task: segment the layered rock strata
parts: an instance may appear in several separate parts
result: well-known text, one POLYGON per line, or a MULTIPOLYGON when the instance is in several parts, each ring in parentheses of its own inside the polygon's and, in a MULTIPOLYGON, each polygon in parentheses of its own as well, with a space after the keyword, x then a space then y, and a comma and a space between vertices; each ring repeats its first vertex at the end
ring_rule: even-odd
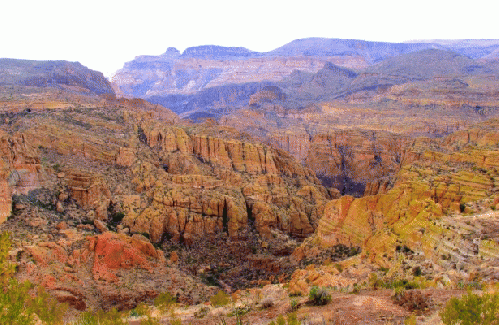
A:
POLYGON ((9 135, 0 130, 0 223, 4 222, 11 214, 12 206, 12 195, 26 194, 31 190, 40 186, 41 181, 42 183, 40 172, 41 167, 39 158, 35 149, 31 147, 23 134, 9 135))
MULTIPOLYGON (((317 230, 317 236, 325 246, 340 244, 363 247, 365 256, 386 266, 394 257, 397 247, 406 247, 413 252, 419 252, 428 258, 438 258, 442 252, 438 242, 439 235, 444 231, 438 224, 438 220, 445 214, 480 213, 495 205, 493 198, 498 196, 499 166, 499 157, 497 145, 497 120, 479 125, 471 130, 457 132, 442 140, 416 142, 410 154, 410 162, 405 164, 396 176, 394 186, 384 194, 356 198, 345 196, 327 203, 317 230)), ((486 241, 487 251, 499 251, 497 245, 491 245, 491 241, 486 241)))
POLYGON ((155 124, 142 123, 138 129, 140 138, 158 153, 159 159, 156 165, 144 161, 133 165, 134 183, 141 197, 125 206, 126 214, 125 222, 133 232, 144 232, 150 234, 152 241, 159 242, 165 234, 176 240, 188 243, 197 238, 217 233, 226 232, 231 238, 238 238, 248 231, 251 223, 261 235, 270 235, 270 229, 277 228, 297 237, 305 237, 313 232, 322 207, 329 195, 328 191, 320 185, 311 171, 301 166, 286 153, 241 137, 230 128, 219 128, 216 132, 203 130, 190 130, 178 127, 166 127, 155 124))

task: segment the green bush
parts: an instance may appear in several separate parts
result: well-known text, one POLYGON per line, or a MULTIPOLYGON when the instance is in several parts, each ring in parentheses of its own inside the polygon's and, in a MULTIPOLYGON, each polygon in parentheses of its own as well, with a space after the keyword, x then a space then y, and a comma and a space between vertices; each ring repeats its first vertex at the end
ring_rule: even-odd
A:
POLYGON ((158 319, 150 316, 147 316, 147 318, 141 320, 140 325, 159 325, 161 324, 158 319))
POLYGON ((133 312, 134 316, 146 316, 150 314, 150 311, 148 306, 144 303, 141 303, 137 305, 131 312, 133 312))
POLYGON ((276 324, 279 325, 286 325, 286 323, 283 315, 279 315, 276 321, 276 324))
POLYGON ((96 312, 90 312, 90 311, 81 313, 77 321, 72 325, 126 325, 129 323, 122 319, 122 313, 119 312, 114 308, 107 312, 100 310, 96 312))
POLYGON ((11 325, 18 324, 27 325, 34 324, 35 319, 34 315, 36 314, 40 320, 49 325, 62 324, 62 320, 68 305, 59 303, 47 293, 43 287, 39 287, 36 296, 32 297, 30 293, 34 286, 28 281, 20 283, 14 278, 15 268, 7 259, 11 244, 8 232, 3 232, 0 237, 0 324, 11 325))
POLYGON ((210 302, 212 306, 217 307, 223 306, 227 305, 230 301, 229 297, 227 294, 220 290, 218 293, 210 298, 210 302))
POLYGON ((9 281, 15 273, 15 266, 11 264, 8 260, 8 254, 11 247, 11 243, 8 232, 3 232, 0 236, 0 285, 2 286, 7 285, 9 281))
POLYGON ((112 222, 117 224, 121 222, 125 216, 126 215, 122 212, 117 212, 113 214, 112 213, 111 218, 112 222))
POLYGON ((287 324, 290 325, 299 325, 300 323, 300 322, 297 318, 297 317, 296 313, 289 313, 287 319, 287 324))
POLYGON ((155 306, 160 309, 163 313, 167 312, 176 302, 176 297, 175 297, 171 294, 169 292, 165 292, 160 294, 154 299, 154 306, 155 306))
POLYGON ((320 288, 316 286, 314 286, 310 289, 309 294, 309 300, 312 304, 317 306, 326 304, 331 300, 331 296, 325 288, 320 288))
POLYGON ((68 309, 68 305, 59 303, 56 299, 51 296, 46 292, 44 287, 38 287, 37 295, 29 301, 28 305, 39 318, 42 321, 47 325, 54 325, 63 324, 63 318, 66 313, 68 309))
POLYGON ((268 324, 271 325, 298 325, 301 323, 300 322, 297 318, 296 313, 291 313, 287 315, 287 322, 283 315, 279 315, 275 321, 272 321, 268 324))
POLYGON ((399 287, 394 290, 394 293, 392 297, 392 301, 396 304, 407 309, 412 312, 421 313, 429 309, 433 304, 432 300, 429 294, 425 293, 420 290, 406 290, 401 287, 399 287))
POLYGON ((15 270, 14 266, 8 260, 8 255, 11 245, 11 243, 8 232, 3 232, 0 236, 0 289, 2 294, 0 294, 0 324, 12 325, 17 324, 25 324, 29 325, 34 323, 34 315, 33 311, 27 304, 30 298, 29 292, 33 286, 28 282, 20 283, 15 279, 13 277, 15 270))
POLYGON ((445 325, 455 325, 453 324, 468 325, 476 324, 485 325, 495 325, 499 324, 499 293, 479 295, 470 292, 460 298, 451 298, 444 309, 440 313, 442 320, 445 325))
POLYGON ((424 279, 419 278, 415 278, 415 279, 410 281, 405 279, 394 279, 383 282, 382 283, 382 287, 388 289, 393 289, 402 288, 407 290, 416 289, 421 289, 425 288, 425 286, 424 279))
POLYGON ((417 323, 417 319, 415 315, 413 313, 411 316, 407 317, 404 321, 404 325, 416 325, 417 323))
POLYGON ((26 305, 30 298, 28 291, 33 287, 29 282, 19 283, 14 279, 11 279, 3 285, 3 291, 0 297, 0 324, 9 325, 27 325, 34 324, 34 311, 26 305))

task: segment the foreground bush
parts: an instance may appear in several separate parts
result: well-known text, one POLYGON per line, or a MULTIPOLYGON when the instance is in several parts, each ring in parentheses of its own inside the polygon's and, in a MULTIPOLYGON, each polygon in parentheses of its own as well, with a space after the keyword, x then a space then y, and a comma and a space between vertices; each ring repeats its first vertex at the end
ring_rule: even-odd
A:
POLYGON ((402 288, 395 289, 392 297, 392 301, 396 304, 407 309, 412 312, 417 312, 415 313, 420 314, 433 306, 433 303, 431 297, 420 290, 406 290, 402 288))
POLYGON ((5 325, 30 325, 35 323, 36 317, 44 323, 42 324, 52 325, 63 324, 63 319, 68 307, 66 304, 62 304, 48 294, 42 286, 38 288, 34 297, 30 293, 34 287, 30 282, 19 283, 14 277, 15 271, 15 267, 7 259, 11 243, 8 232, 0 233, 0 324, 5 325))
POLYGON ((458 298, 454 297, 449 300, 445 308, 441 311, 440 315, 444 324, 449 325, 459 324, 462 325, 471 325, 475 324, 486 325, 499 325, 499 293, 478 295, 474 294, 469 291, 468 294, 458 298))
POLYGON ((317 306, 326 304, 331 300, 331 296, 325 288, 320 288, 316 286, 315 286, 310 289, 309 296, 309 300, 312 304, 317 306))
POLYGON ((85 312, 81 314, 78 319, 73 325, 125 325, 129 323, 121 319, 122 313, 119 312, 114 308, 107 312, 100 310, 96 312, 85 312))
POLYGON ((211 305, 215 307, 219 307, 227 305, 230 301, 230 299, 228 295, 222 291, 220 290, 217 294, 211 297, 210 300, 211 305))
POLYGON ((35 320, 33 311, 27 304, 30 298, 28 291, 32 288, 30 282, 18 283, 15 279, 11 279, 2 285, 2 291, 0 294, 0 324, 7 325, 27 325, 34 324, 35 320))
POLYGON ((161 312, 165 313, 170 310, 170 308, 174 306, 176 302, 176 297, 169 293, 169 292, 165 292, 160 294, 154 299, 154 306, 156 306, 161 312))

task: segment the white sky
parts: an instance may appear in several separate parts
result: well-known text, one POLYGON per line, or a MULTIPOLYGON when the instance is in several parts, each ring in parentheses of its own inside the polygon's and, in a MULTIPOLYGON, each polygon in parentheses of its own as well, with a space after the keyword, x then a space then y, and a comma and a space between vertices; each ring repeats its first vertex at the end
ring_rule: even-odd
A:
POLYGON ((40 60, 52 60, 61 59, 79 62, 108 76, 138 55, 159 55, 171 46, 183 51, 186 47, 202 45, 243 46, 255 51, 269 51, 295 39, 310 37, 343 38, 398 42, 414 39, 465 39, 470 38, 499 39, 495 1, 485 0, 464 1, 430 0, 344 0, 340 1, 322 0, 283 1, 261 0, 242 1, 210 0, 199 1, 191 0, 162 1, 142 0, 87 0, 83 1, 59 0, 3 0, 0 6, 0 57, 40 60))

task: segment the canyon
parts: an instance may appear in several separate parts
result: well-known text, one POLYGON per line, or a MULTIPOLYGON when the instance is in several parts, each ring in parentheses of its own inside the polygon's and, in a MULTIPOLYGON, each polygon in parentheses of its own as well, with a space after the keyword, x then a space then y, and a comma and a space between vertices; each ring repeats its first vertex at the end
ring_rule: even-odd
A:
POLYGON ((499 46, 499 42, 472 41, 454 42, 385 43, 328 39, 297 40, 268 53, 216 46, 189 47, 182 53, 171 47, 161 56, 139 56, 119 70, 109 83, 100 73, 73 62, 0 59, 0 231, 10 232, 9 262, 16 265, 16 278, 45 288, 59 302, 68 304, 73 315, 92 310, 118 308, 130 324, 141 322, 132 316, 144 302, 164 322, 219 324, 224 317, 235 324, 243 307, 245 320, 266 325, 284 313, 311 324, 348 320, 355 325, 353 309, 382 325, 390 314, 395 322, 402 322, 415 311, 393 300, 390 289, 402 283, 407 293, 418 287, 433 303, 418 314, 418 320, 428 322, 438 318, 444 302, 470 288, 488 291, 499 280, 499 223, 497 213, 499 206, 499 112, 498 63, 492 54, 499 46), (328 289, 339 309, 334 311, 331 304, 316 307, 306 298, 314 286, 328 289), (178 303, 168 315, 153 306, 154 300, 168 292, 178 303), (212 300, 222 289, 234 302, 220 308, 212 300))

